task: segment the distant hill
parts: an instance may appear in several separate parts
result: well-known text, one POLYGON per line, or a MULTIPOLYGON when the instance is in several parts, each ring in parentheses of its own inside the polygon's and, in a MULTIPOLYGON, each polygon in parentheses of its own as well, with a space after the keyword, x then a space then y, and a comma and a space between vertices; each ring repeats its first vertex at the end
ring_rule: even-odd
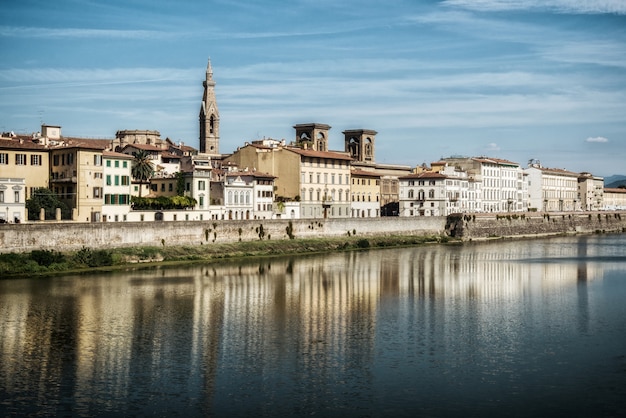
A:
POLYGON ((612 176, 604 178, 604 183, 606 188, 616 188, 622 185, 626 186, 626 175, 612 175, 612 176))

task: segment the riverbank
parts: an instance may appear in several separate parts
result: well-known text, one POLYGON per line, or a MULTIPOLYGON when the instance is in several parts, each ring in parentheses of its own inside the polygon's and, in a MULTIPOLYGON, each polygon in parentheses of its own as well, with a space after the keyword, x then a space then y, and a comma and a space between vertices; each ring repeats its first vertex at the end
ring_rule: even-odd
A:
POLYGON ((248 257, 261 257, 357 250, 372 248, 402 247, 440 243, 455 243, 460 241, 440 235, 417 236, 409 235, 362 237, 354 236, 306 239, 241 241, 242 242, 187 246, 144 246, 113 248, 107 250, 84 247, 77 251, 34 250, 28 253, 18 253, 0 254, 0 278, 14 278, 28 276, 43 276, 72 273, 90 272, 96 269, 105 271, 110 270, 128 269, 167 264, 198 262, 217 262, 221 260, 248 257))

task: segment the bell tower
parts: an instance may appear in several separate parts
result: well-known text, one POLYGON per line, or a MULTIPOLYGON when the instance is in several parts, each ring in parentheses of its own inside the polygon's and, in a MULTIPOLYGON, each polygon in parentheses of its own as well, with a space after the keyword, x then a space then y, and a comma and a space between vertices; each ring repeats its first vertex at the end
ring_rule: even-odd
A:
POLYGON ((343 131, 345 142, 345 151, 348 152, 353 159, 358 162, 373 163, 375 162, 375 137, 377 132, 373 130, 358 129, 356 130, 349 130, 343 131))
POLYGON ((308 124, 299 124, 294 126, 296 133, 296 145, 303 148, 316 150, 317 151, 328 151, 328 133, 331 128, 329 125, 316 123, 310 123, 308 124))
POLYGON ((213 73, 210 58, 207 65, 205 79, 203 83, 204 91, 199 116, 199 147, 201 153, 215 154, 219 154, 219 115, 215 93, 215 82, 213 79, 213 73))

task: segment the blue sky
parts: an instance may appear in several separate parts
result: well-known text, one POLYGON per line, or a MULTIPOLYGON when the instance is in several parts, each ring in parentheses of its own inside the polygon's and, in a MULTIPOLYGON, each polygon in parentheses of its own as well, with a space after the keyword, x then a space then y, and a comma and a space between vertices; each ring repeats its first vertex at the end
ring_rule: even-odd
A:
POLYGON ((343 129, 376 129, 376 158, 378 162, 417 165, 451 155, 488 156, 513 160, 525 166, 530 158, 541 160, 543 166, 589 172, 604 176, 626 173, 626 0, 459 0, 435 1, 398 0, 376 1, 326 0, 260 1, 64 0, 2 0, 0 11, 0 131, 36 132, 42 123, 62 126, 64 136, 112 138, 120 129, 148 129, 160 131, 162 136, 198 147, 198 115, 207 60, 211 57, 220 114, 221 153, 231 152, 246 141, 266 137, 293 140, 293 124, 315 122, 332 125, 329 148, 343 150, 343 129))

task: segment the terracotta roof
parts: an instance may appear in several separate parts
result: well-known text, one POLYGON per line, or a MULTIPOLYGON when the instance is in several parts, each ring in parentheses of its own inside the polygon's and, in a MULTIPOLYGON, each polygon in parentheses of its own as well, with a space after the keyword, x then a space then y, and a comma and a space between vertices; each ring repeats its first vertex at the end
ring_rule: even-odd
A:
POLYGON ((112 151, 104 150, 103 152, 103 156, 106 157, 116 158, 123 159, 133 159, 133 156, 128 154, 121 153, 112 151))
POLYGON ((250 176, 252 177, 261 178, 276 178, 276 176, 270 175, 272 174, 262 172, 254 171, 231 171, 226 173, 226 177, 250 176))
POLYGON ((529 167, 531 168, 535 168, 543 172, 556 174, 561 175, 572 176, 579 177, 580 173, 573 172, 563 169, 556 168, 538 167, 529 167))
POLYGON ((398 178, 399 180, 408 179, 446 179, 449 177, 444 175, 437 172, 421 172, 421 173, 404 176, 398 178))
POLYGON ((32 140, 10 139, 5 139, 3 137, 0 141, 0 148, 7 149, 21 149, 38 150, 45 151, 48 149, 43 145, 30 141, 32 140))
POLYGON ((604 192, 607 193, 607 192, 612 193, 617 193, 626 194, 626 188, 604 188, 604 192))
POLYGON ((472 157, 472 159, 479 162, 494 163, 494 164, 509 165, 519 166, 519 163, 516 163, 508 160, 496 158, 486 157, 482 156, 480 157, 472 157))
POLYGON ((354 176, 360 176, 375 177, 380 178, 381 176, 382 175, 375 172, 357 169, 352 169, 351 171, 351 175, 354 176))
POLYGON ((288 150, 306 157, 320 158, 335 159, 348 160, 349 162, 353 158, 349 155, 337 152, 328 151, 328 152, 323 151, 309 150, 310 149, 305 150, 300 148, 292 147, 284 147, 284 149, 288 150))
POLYGON ((163 151, 163 149, 159 147, 153 145, 147 144, 128 144, 122 149, 124 150, 128 148, 133 148, 141 150, 159 152, 159 153, 163 151))

